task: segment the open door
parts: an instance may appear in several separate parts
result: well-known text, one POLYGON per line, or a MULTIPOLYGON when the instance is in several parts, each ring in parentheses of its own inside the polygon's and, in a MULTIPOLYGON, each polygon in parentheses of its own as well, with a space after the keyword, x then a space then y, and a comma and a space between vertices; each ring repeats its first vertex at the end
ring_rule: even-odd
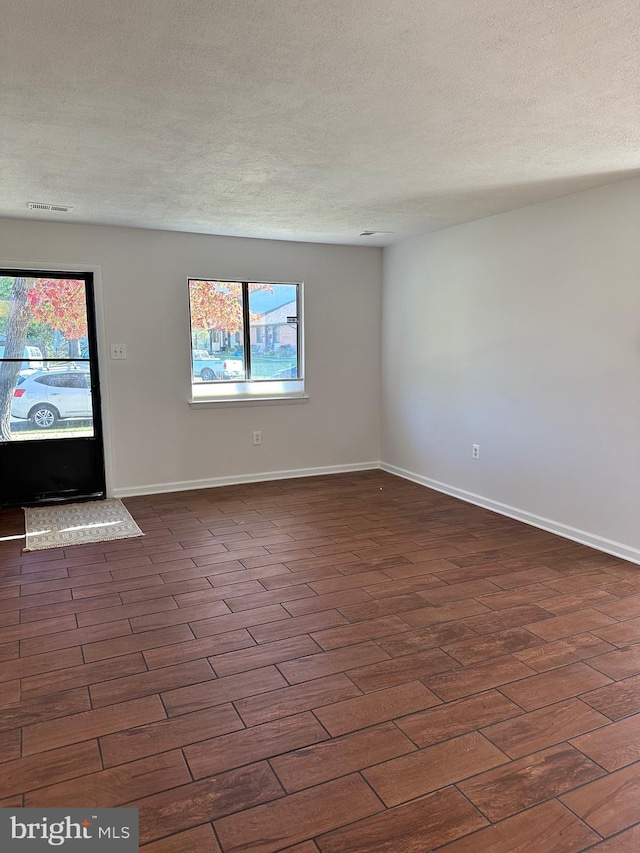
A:
POLYGON ((106 492, 93 285, 92 273, 0 269, 0 506, 105 497, 106 492))

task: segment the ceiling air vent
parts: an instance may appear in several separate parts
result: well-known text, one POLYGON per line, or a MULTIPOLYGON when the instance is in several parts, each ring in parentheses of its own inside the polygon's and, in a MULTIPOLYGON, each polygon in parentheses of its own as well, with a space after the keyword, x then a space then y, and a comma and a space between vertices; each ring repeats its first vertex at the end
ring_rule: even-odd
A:
POLYGON ((390 234, 394 232, 390 231, 378 231, 368 230, 360 233, 359 236, 372 236, 382 234, 390 234))
POLYGON ((30 210, 47 211, 65 213, 70 212, 74 208, 71 206, 56 205, 43 203, 29 202, 28 207, 30 210))

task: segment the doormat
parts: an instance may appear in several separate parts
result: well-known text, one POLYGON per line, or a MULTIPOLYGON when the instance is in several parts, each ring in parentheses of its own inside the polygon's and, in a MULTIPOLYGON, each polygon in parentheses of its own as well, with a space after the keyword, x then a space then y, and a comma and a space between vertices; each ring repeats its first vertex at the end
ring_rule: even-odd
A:
POLYGON ((119 539, 138 537, 144 535, 120 499, 108 500, 25 508, 26 545, 23 552, 66 547, 119 539))

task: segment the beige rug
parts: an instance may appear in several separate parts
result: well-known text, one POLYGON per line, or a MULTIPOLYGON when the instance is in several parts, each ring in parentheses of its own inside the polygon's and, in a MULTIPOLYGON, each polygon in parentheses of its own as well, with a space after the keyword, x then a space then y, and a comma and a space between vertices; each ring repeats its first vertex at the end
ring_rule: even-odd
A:
POLYGON ((29 508, 25 508, 26 544, 23 552, 65 547, 118 539, 138 537, 144 535, 120 499, 107 500, 29 508))

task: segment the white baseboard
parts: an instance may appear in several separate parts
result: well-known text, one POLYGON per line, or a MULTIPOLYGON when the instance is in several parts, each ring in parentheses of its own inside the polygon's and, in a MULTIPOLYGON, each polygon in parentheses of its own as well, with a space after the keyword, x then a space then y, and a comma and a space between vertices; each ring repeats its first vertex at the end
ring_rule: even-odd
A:
POLYGON ((236 476, 232 476, 186 481, 159 483, 113 489, 113 497, 118 498, 203 489, 274 480, 299 478, 360 471, 376 469, 380 469, 380 462, 370 462, 278 471, 274 471, 236 476))
POLYGON ((640 565, 640 550, 632 547, 493 500, 429 478, 384 462, 371 461, 360 463, 266 472, 247 475, 151 484, 113 489, 113 496, 118 498, 211 488, 273 480, 290 479, 379 469, 445 494, 517 520, 567 539, 640 565))
POLYGON ((459 488, 443 483, 383 462, 379 466, 382 470, 467 502, 509 517, 570 540, 634 563, 640 564, 640 550, 635 548, 534 514, 493 500, 459 488))

